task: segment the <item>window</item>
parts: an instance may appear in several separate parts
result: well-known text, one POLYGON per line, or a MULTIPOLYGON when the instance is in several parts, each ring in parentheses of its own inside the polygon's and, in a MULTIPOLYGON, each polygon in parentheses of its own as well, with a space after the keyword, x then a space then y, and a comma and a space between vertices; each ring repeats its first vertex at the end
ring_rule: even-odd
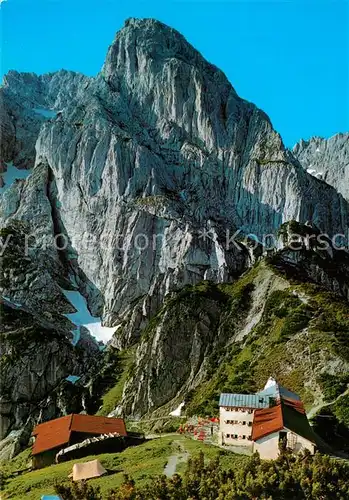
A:
POLYGON ((285 450, 287 446, 287 432, 283 431, 279 433, 279 445, 280 449, 281 449, 285 450))
POLYGON ((226 438, 230 438, 230 434, 226 434, 226 438))
POLYGON ((248 422, 248 426, 251 427, 252 427, 252 422, 248 422))
POLYGON ((246 421, 244 421, 243 420, 242 425, 246 425, 246 421))
POLYGON ((244 435, 243 434, 242 439, 246 439, 246 435, 244 435))

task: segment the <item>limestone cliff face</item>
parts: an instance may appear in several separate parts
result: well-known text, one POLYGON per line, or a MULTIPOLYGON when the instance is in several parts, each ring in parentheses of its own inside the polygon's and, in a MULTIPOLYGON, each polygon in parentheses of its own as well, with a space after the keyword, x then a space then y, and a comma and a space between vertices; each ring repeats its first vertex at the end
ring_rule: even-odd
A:
POLYGON ((0 157, 2 161, 13 162, 17 167, 29 169, 33 167, 35 162, 35 145, 41 126, 49 116, 41 113, 46 110, 59 110, 76 99, 79 94, 88 86, 89 78, 77 73, 62 70, 58 72, 39 76, 33 73, 20 73, 16 71, 11 71, 5 75, 0 92, 1 121, 0 126, 0 157))
POLYGON ((33 426, 36 422, 60 416, 67 412, 83 410, 82 397, 78 402, 71 397, 68 403, 60 404, 66 399, 63 395, 71 393, 72 384, 66 380, 67 376, 84 374, 92 365, 94 360, 93 352, 81 344, 80 349, 74 348, 69 340, 63 327, 52 318, 40 316, 40 314, 34 315, 28 310, 5 299, 0 299, 1 326, 0 335, 1 345, 0 352, 1 356, 0 363, 0 441, 9 435, 8 439, 0 443, 0 455, 2 459, 11 457, 27 443, 33 426))
POLYGON ((73 336, 72 331, 76 328, 64 314, 74 312, 74 308, 63 295, 60 286, 66 287, 70 284, 65 277, 63 264, 59 267, 52 255, 32 249, 25 255, 25 232, 26 224, 17 222, 8 225, 0 231, 1 256, 0 299, 0 441, 9 434, 8 439, 0 443, 0 458, 7 458, 20 449, 28 441, 32 427, 36 422, 55 417, 73 410, 79 411, 83 409, 82 397, 84 392, 82 385, 74 391, 79 394, 80 398, 67 397, 73 386, 66 378, 70 376, 77 376, 82 381, 101 357, 98 346, 89 335, 87 329, 82 329, 80 339, 76 346, 72 345, 73 336))
POLYGON ((328 139, 318 137, 314 137, 307 141, 302 140, 294 146, 292 151, 295 156, 300 162, 304 168, 313 174, 319 173, 326 182, 332 186, 348 200, 349 198, 349 133, 342 133, 335 135, 328 139))
MULTIPOLYGON (((255 106, 241 99, 221 71, 206 61, 179 33, 156 21, 130 19, 119 33, 109 50, 102 72, 94 80, 63 72, 35 79, 33 75, 16 77, 16 95, 25 95, 26 111, 32 99, 60 110, 59 116, 41 123, 36 146, 36 156, 29 197, 25 195, 28 188, 18 185, 3 195, 2 206, 7 218, 30 218, 34 234, 62 232, 70 243, 66 254, 73 270, 80 269, 86 278, 81 283, 92 311, 102 313, 109 325, 129 321, 126 337, 115 342, 124 345, 159 306, 167 293, 171 290, 206 279, 218 282, 230 279, 249 265, 250 259, 242 246, 226 245, 227 230, 232 235, 237 229, 260 236, 276 231, 281 223, 290 219, 311 220, 323 230, 330 233, 344 230, 348 219, 348 204, 336 191, 305 172, 286 150, 266 115, 255 106), (31 194, 41 188, 43 181, 47 189, 39 199, 31 194), (20 81, 31 80, 23 91, 20 81), (211 237, 201 237, 206 230, 211 237), (40 99, 46 92, 49 97, 40 99)), ((7 87, 11 88, 11 74, 7 79, 7 87)))

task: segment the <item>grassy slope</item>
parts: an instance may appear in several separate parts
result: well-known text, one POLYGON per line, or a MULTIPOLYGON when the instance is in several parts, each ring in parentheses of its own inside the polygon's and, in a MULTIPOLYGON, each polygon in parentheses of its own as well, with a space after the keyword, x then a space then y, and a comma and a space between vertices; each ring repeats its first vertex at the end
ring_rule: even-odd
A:
MULTIPOLYGON (((347 302, 317 286, 286 279, 272 266, 262 261, 234 283, 217 285, 208 282, 186 287, 167 302, 159 312, 150 322, 143 337, 151 339, 161 316, 167 314, 167 325, 176 332, 187 328, 186 316, 178 314, 178 303, 185 305, 187 314, 198 315, 203 309, 208 299, 216 303, 217 317, 211 323, 213 342, 205 363, 206 376, 201 379, 199 385, 184 396, 187 403, 186 414, 213 415, 218 413, 218 400, 221 392, 253 392, 262 388, 269 376, 274 376, 282 384, 300 394, 308 410, 320 404, 322 400, 330 401, 343 392, 349 381, 349 316, 347 302), (251 310, 263 310, 262 317, 242 341, 236 342, 235 337, 241 330, 251 310), (327 397, 329 384, 334 394, 327 397), (333 378, 338 381, 339 374, 342 382, 334 385, 333 378), (260 289, 269 291, 257 294, 260 289)), ((123 374, 115 386, 104 396, 103 413, 107 414, 119 399, 123 385, 132 362, 130 357, 125 363, 123 374)), ((342 400, 333 410, 341 422, 348 426, 348 418, 341 408, 347 400, 342 400)))
POLYGON ((101 415, 106 416, 116 408, 120 402, 122 397, 123 389, 125 383, 130 369, 131 369, 134 358, 134 349, 128 349, 118 355, 118 359, 119 365, 115 384, 110 387, 105 393, 102 397, 102 407, 98 410, 97 415, 101 415))
MULTIPOLYGON (((29 500, 38 500, 42 494, 49 494, 54 492, 54 483, 68 481, 67 476, 71 472, 73 464, 77 462, 83 462, 98 458, 105 468, 117 471, 109 476, 91 480, 91 484, 100 486, 103 493, 120 485, 123 479, 123 474, 127 473, 139 483, 144 483, 152 476, 162 474, 169 456, 178 452, 179 448, 186 451, 192 456, 203 450, 207 459, 212 459, 219 453, 223 453, 222 462, 227 468, 234 463, 241 463, 246 457, 223 451, 216 447, 192 440, 179 435, 175 435, 156 439, 147 442, 137 447, 129 448, 119 454, 105 454, 67 462, 23 474, 6 482, 2 499, 21 500, 25 498, 29 500)), ((13 461, 3 467, 6 476, 16 470, 25 468, 30 452, 26 450, 13 461)), ((180 470, 184 469, 181 464, 180 470)))
MULTIPOLYGON (((349 366, 349 317, 347 303, 333 294, 313 285, 294 283, 289 283, 289 288, 271 291, 268 296, 263 298, 263 315, 259 322, 242 342, 228 343, 225 348, 218 353, 212 353, 212 369, 203 383, 190 396, 190 400, 187 410, 190 414, 218 411, 217 404, 220 392, 252 392, 262 388, 269 376, 274 376, 285 386, 299 393, 308 408, 312 406, 320 394, 324 392, 324 381, 330 365, 340 373, 341 369, 349 366)), ((262 264, 253 269, 235 284, 225 285, 225 291, 233 295, 240 289, 254 283, 258 275, 265 272, 266 266, 262 264)))

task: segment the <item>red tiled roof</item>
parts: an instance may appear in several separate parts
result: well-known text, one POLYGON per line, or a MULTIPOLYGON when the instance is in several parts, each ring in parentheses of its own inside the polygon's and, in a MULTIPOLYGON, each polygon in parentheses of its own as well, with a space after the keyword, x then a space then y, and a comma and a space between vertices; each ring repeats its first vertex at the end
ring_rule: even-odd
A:
POLYGON ((111 418, 100 416, 94 416, 79 414, 73 414, 72 422, 71 427, 71 431, 95 434, 99 434, 112 433, 117 432, 122 436, 126 436, 127 434, 124 420, 117 418, 111 418))
POLYGON ((45 451, 59 447, 68 443, 70 438, 70 426, 73 415, 69 415, 37 425, 34 429, 32 435, 35 436, 35 440, 32 451, 32 455, 35 455, 45 451))
POLYGON ((285 405, 298 411, 299 413, 306 414, 303 402, 300 400, 296 400, 284 397, 282 400, 283 401, 285 405))
POLYGON ((281 404, 276 405, 276 406, 264 409, 259 409, 255 411, 252 429, 252 440, 255 441, 263 437, 272 433, 280 430, 284 427, 282 413, 281 404))
POLYGON ((34 429, 32 435, 35 436, 35 440, 32 451, 32 455, 36 455, 41 453, 64 445, 68 443, 72 432, 78 432, 97 435, 116 432, 123 436, 127 436, 124 420, 117 418, 110 418, 99 416, 94 416, 79 414, 74 414, 56 419, 37 425, 34 429))
POLYGON ((255 441, 272 433, 280 431, 285 427, 297 434, 302 436, 312 442, 315 442, 315 437, 308 421, 303 403, 301 401, 285 398, 273 407, 265 409, 259 409, 255 411, 252 429, 252 440, 255 441))

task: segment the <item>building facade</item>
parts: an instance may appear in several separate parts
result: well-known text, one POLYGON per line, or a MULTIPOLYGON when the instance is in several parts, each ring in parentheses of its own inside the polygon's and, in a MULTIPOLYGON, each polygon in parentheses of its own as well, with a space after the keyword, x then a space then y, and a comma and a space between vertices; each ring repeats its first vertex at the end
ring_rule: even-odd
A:
POLYGON ((316 450, 316 444, 313 442, 293 432, 286 428, 284 428, 280 431, 274 432, 263 437, 253 442, 253 452, 258 452, 262 459, 276 459, 279 455, 283 442, 285 443, 286 447, 295 453, 301 452, 307 449, 312 454, 314 454, 316 450))
POLYGON ((221 394, 219 403, 220 409, 220 421, 219 444, 224 445, 252 447, 252 429, 254 414, 255 410, 259 408, 268 408, 270 404, 270 398, 266 396, 235 394, 221 394))
POLYGON ((315 452, 316 447, 314 434, 307 419, 304 407, 298 395, 281 386, 273 379, 269 379, 263 391, 252 395, 232 394, 221 394, 219 403, 220 413, 219 445, 248 447, 253 452, 257 451, 263 459, 274 459, 278 456, 281 449, 286 447, 296 453, 308 449, 311 453, 315 452))
POLYGON ((258 452, 263 459, 274 459, 278 457, 281 449, 287 448, 293 452, 298 453, 307 449, 313 454, 316 449, 316 443, 315 436, 308 421, 304 407, 301 401, 283 398, 274 406, 270 408, 255 411, 252 430, 253 450, 258 452))

